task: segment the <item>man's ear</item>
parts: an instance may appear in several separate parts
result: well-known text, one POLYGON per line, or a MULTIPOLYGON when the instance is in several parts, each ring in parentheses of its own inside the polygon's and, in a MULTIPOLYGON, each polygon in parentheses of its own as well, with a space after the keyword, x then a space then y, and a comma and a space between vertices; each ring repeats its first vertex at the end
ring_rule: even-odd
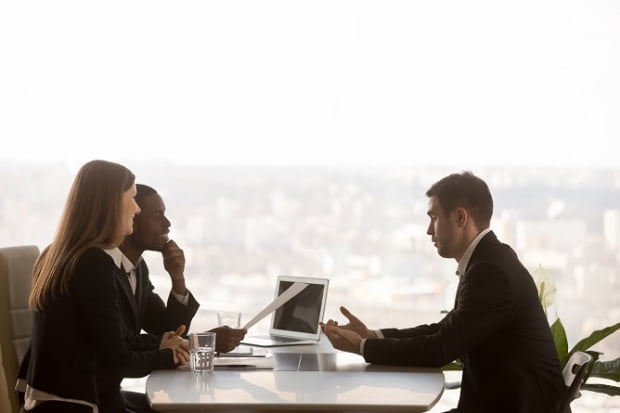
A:
POLYGON ((463 208, 457 208, 455 211, 457 225, 460 227, 464 227, 467 223, 468 219, 468 215, 467 211, 463 208))

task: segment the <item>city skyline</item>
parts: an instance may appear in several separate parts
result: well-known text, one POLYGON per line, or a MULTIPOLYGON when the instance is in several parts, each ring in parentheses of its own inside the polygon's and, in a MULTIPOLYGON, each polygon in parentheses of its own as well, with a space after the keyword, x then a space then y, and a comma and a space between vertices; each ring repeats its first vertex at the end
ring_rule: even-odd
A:
MULTIPOLYGON (((453 292, 455 261, 438 258, 425 232, 427 223, 425 189, 450 169, 288 168, 178 167, 162 169, 156 162, 138 165, 139 181, 156 187, 165 200, 172 223, 171 234, 186 251, 188 283, 210 310, 230 304, 246 315, 272 295, 272 281, 280 274, 332 277, 327 307, 333 317, 338 314, 336 306, 343 302, 358 306, 378 323, 382 313, 401 325, 409 322, 413 311, 420 322, 438 316, 441 310, 450 309, 453 292)), ((502 240, 513 246, 530 272, 541 265, 551 271, 558 283, 558 311, 568 326, 569 339, 575 339, 590 327, 620 318, 618 290, 619 276, 620 251, 615 241, 620 235, 620 228, 614 217, 620 213, 620 170, 533 170, 487 169, 478 174, 489 183, 497 205, 491 227, 502 240)), ((0 205, 0 245, 35 244, 43 248, 52 237, 73 174, 65 166, 16 167, 0 166, 2 201, 0 205)), ((147 255, 158 290, 167 295, 168 280, 155 253, 147 255)), ((608 344, 620 352, 620 343, 613 339, 608 344)))
MULTIPOLYGON (((174 4, 152 1, 4 1, 0 20, 0 245, 35 244, 42 248, 52 239, 68 189, 80 165, 95 158, 121 162, 135 172, 138 181, 155 186, 165 199, 173 225, 171 235, 179 241, 188 259, 188 284, 203 304, 194 326, 210 327, 217 309, 242 311, 246 317, 272 296, 272 281, 282 272, 305 275, 329 273, 331 280, 326 317, 338 316, 337 305, 346 304, 375 326, 436 322, 452 303, 455 261, 439 259, 426 234, 426 187, 447 173, 471 170, 488 182, 497 203, 492 227, 501 239, 514 247, 530 271, 543 264, 558 281, 557 311, 568 330, 569 342, 620 319, 620 162, 620 2, 524 0, 518 2, 472 1, 282 0, 215 2, 192 0, 174 4)), ((170 285, 157 254, 146 254, 158 293, 166 296, 170 285)), ((605 357, 620 354, 619 333, 600 344, 605 357)))

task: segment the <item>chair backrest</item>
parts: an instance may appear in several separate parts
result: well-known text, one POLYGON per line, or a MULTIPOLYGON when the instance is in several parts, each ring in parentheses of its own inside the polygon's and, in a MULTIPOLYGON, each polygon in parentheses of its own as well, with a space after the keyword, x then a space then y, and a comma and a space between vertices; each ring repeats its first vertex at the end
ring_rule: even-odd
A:
POLYGON ((2 354, 2 365, 4 372, 8 395, 14 412, 19 410, 17 396, 14 390, 18 367, 28 347, 33 323, 33 314, 28 305, 28 299, 31 287, 32 271, 34 263, 39 254, 38 246, 15 246, 17 247, 0 248, 0 346, 2 354))
MULTIPOLYGON (((0 411, 5 412, 10 412, 12 408, 11 403, 9 396, 10 392, 5 373, 4 368, 0 368, 0 411)), ((2 356, 1 345, 0 348, 0 365, 2 365, 2 356)))
POLYGON ((569 408, 571 402, 580 396, 580 388, 583 383, 589 365, 592 361, 592 357, 587 353, 581 351, 577 351, 571 355, 563 370, 563 375, 565 384, 567 387, 567 392, 560 407, 559 413, 565 413, 570 411, 569 408))

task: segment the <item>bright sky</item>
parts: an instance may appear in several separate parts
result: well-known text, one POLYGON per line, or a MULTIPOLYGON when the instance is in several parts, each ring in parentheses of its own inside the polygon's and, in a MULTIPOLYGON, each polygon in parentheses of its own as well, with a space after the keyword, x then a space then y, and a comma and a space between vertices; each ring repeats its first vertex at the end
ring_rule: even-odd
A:
POLYGON ((619 166, 620 146, 620 2, 616 1, 389 1, 143 1, 45 1, 4 1, 0 8, 0 159, 85 161, 95 158, 114 160, 164 159, 179 162, 262 164, 390 164, 469 165, 619 166))

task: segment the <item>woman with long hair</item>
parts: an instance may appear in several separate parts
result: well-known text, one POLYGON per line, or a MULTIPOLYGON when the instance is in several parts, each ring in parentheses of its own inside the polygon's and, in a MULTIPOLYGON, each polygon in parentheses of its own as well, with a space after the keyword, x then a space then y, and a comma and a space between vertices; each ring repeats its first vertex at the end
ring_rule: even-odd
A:
POLYGON ((159 350, 138 352, 127 349, 119 311, 113 271, 121 265, 117 246, 132 232, 134 215, 140 212, 135 200, 135 177, 129 169, 117 163, 97 160, 87 163, 80 169, 70 190, 57 232, 52 242, 42 253, 35 263, 33 271, 33 283, 29 303, 34 312, 34 323, 29 350, 20 366, 18 389, 24 392, 24 409, 28 412, 124 412, 119 388, 98 392, 95 377, 96 367, 120 381, 125 376, 137 377, 147 375, 155 368, 173 368, 177 364, 187 361, 187 342, 180 337, 181 331, 165 333, 159 350))

